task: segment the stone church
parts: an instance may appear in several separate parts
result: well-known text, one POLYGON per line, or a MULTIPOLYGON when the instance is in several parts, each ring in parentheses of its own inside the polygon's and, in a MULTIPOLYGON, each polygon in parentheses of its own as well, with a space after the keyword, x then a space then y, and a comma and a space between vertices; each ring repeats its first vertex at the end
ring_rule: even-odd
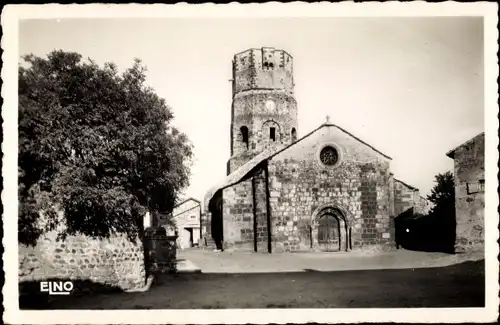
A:
POLYGON ((227 176, 222 182, 210 190, 205 197, 203 222, 207 230, 206 237, 213 238, 217 247, 224 250, 233 249, 261 252, 310 251, 346 251, 364 249, 386 250, 394 248, 394 217, 411 209, 415 212, 424 212, 429 206, 417 189, 394 178, 390 170, 391 158, 344 129, 328 121, 299 138, 297 101, 294 96, 293 57, 283 49, 265 48, 246 50, 234 56, 233 65, 231 124, 231 156, 227 165, 227 176))

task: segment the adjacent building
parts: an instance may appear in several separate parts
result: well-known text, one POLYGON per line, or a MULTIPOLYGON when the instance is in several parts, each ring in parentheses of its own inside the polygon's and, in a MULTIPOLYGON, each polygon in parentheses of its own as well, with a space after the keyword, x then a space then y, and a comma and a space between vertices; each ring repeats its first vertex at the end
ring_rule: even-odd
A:
POLYGON ((485 149, 485 134, 481 133, 473 138, 447 153, 447 156, 454 160, 455 195, 456 217, 456 231, 455 252, 462 252, 475 247, 480 247, 484 245, 484 215, 485 203, 484 199, 485 179, 485 165, 484 161, 485 149))
POLYGON ((178 237, 177 242, 178 248, 183 249, 198 246, 202 235, 201 230, 201 204, 199 200, 192 198, 188 198, 175 206, 172 215, 173 220, 176 226, 178 237))
POLYGON ((352 249, 370 249, 389 250, 395 247, 394 236, 394 217, 408 210, 424 213, 428 205, 417 189, 394 178, 390 170, 391 158, 346 130, 330 122, 329 118, 322 124, 302 137, 298 137, 298 107, 294 96, 293 57, 285 51, 273 48, 249 49, 234 56, 233 64, 233 97, 231 115, 231 156, 227 165, 228 175, 223 181, 208 192, 204 202, 204 214, 210 225, 207 229, 207 235, 215 240, 218 248, 250 250, 258 252, 307 251, 348 251, 352 249))
POLYGON ((171 214, 162 216, 160 216, 156 219, 148 211, 144 218, 144 228, 153 227, 164 227, 169 235, 177 235, 177 249, 184 249, 200 245, 200 240, 202 237, 202 229, 201 224, 202 220, 201 207, 200 201, 194 198, 188 198, 175 205, 171 214))

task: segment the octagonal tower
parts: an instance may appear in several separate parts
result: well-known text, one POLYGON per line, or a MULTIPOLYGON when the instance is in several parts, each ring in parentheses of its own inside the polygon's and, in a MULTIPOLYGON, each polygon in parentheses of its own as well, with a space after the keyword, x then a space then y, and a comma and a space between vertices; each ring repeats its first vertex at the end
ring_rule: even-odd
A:
POLYGON ((267 47, 259 49, 250 49, 235 55, 233 61, 233 77, 232 81, 233 91, 231 126, 231 157, 228 162, 228 174, 232 173, 239 167, 270 146, 276 146, 282 144, 287 145, 297 140, 297 105, 294 95, 293 68, 293 58, 286 51, 267 47))

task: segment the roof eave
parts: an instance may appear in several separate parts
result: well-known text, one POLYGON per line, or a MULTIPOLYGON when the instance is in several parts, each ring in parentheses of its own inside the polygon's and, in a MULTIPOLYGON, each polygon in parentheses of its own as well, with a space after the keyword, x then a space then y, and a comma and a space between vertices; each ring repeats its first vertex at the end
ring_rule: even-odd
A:
POLYGON ((260 161, 253 167, 247 172, 237 179, 239 180, 223 185, 214 191, 210 190, 211 194, 209 200, 215 195, 218 191, 223 190, 240 182, 244 179, 253 171, 260 166, 265 161, 272 160, 276 156, 282 152, 302 141, 310 136, 316 132, 320 129, 324 127, 335 127, 373 150, 387 159, 392 161, 392 158, 386 155, 372 146, 340 127, 334 124, 327 123, 323 123, 318 127, 307 134, 303 136, 294 142, 281 148, 265 157, 260 161))
POLYGON ((453 159, 455 158, 455 152, 460 148, 465 146, 469 144, 481 136, 484 136, 485 132, 482 132, 478 134, 470 139, 466 141, 460 145, 449 151, 446 155, 447 156, 453 159))
POLYGON ((410 190, 415 191, 419 191, 419 189, 414 187, 415 186, 410 185, 405 182, 404 182, 399 179, 394 178, 394 181, 398 182, 404 185, 410 189, 410 190))
POLYGON ((389 160, 392 160, 392 158, 374 147, 356 136, 339 126, 334 124, 328 123, 326 123, 321 126, 332 126, 337 128, 363 144, 384 157, 389 160))
POLYGON ((174 206, 173 208, 176 208, 187 202, 192 200, 201 205, 201 202, 198 200, 194 198, 190 197, 191 198, 186 199, 179 203, 174 206))

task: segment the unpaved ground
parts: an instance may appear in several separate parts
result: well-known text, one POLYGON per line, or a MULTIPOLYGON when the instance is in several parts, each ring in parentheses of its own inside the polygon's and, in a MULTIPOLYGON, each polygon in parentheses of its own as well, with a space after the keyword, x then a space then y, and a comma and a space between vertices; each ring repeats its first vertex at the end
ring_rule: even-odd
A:
POLYGON ((307 272, 241 273, 209 273, 164 275, 157 278, 149 291, 142 293, 127 293, 105 294, 82 297, 66 297, 46 307, 50 309, 192 309, 235 308, 347 308, 390 307, 394 308, 411 307, 477 307, 484 306, 484 261, 478 261, 443 267, 429 268, 375 270, 359 270, 327 272, 311 271, 307 272))
POLYGON ((454 255, 442 253, 433 253, 402 250, 393 252, 370 253, 358 252, 312 253, 282 253, 276 254, 245 252, 239 251, 218 253, 207 250, 190 249, 179 251, 177 255, 179 260, 188 260, 196 265, 204 273, 237 273, 282 272, 298 272, 311 270, 322 271, 361 270, 390 269, 399 269, 446 266, 466 261, 475 261, 484 259, 484 254, 480 251, 454 255))

